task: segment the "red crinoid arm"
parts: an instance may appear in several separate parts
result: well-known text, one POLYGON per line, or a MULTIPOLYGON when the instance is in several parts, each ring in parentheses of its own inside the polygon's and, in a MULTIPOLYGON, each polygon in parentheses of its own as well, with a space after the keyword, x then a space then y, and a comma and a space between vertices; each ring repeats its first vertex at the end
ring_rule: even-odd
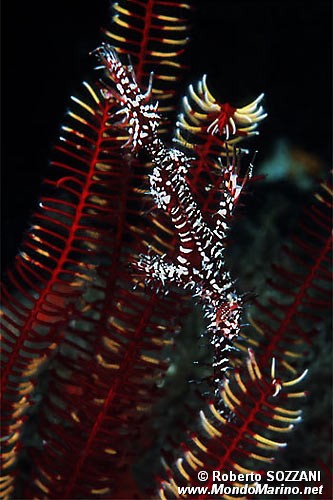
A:
MULTIPOLYGON (((81 119, 83 131, 81 135, 82 149, 69 147, 69 155, 73 160, 70 164, 54 162, 50 179, 46 181, 51 191, 41 198, 30 229, 27 233, 15 262, 14 268, 8 272, 8 278, 2 292, 3 308, 3 366, 1 382, 2 396, 3 434, 10 444, 8 451, 5 443, 5 456, 10 458, 5 461, 5 468, 13 465, 23 419, 23 414, 29 403, 29 395, 33 387, 33 381, 39 368, 63 339, 63 327, 75 313, 75 304, 78 299, 78 288, 87 278, 91 270, 98 264, 99 252, 95 253, 89 264, 86 258, 89 251, 89 243, 95 239, 89 232, 98 222, 100 216, 110 221, 114 218, 111 207, 101 207, 96 200, 98 193, 94 177, 97 173, 104 128, 110 110, 101 103, 94 90, 87 84, 88 91, 96 102, 96 108, 85 109, 90 121, 81 119), (77 260, 78 252, 82 257, 77 260)), ((74 119, 80 120, 75 114, 74 119)))
POLYGON ((139 252, 144 252, 149 244, 160 253, 173 248, 172 240, 161 222, 150 224, 142 208, 142 187, 146 182, 147 170, 137 162, 126 160, 121 146, 126 140, 112 124, 113 103, 104 101, 98 87, 85 83, 84 98, 75 98, 54 159, 50 176, 45 182, 47 192, 42 198, 13 270, 8 275, 8 285, 3 293, 3 429, 4 489, 6 494, 11 494, 24 416, 38 375, 52 355, 53 370, 50 374, 50 383, 58 396, 45 396, 43 403, 45 414, 41 431, 45 447, 35 452, 36 468, 31 474, 37 490, 53 492, 59 499, 78 490, 82 496, 96 495, 101 484, 106 489, 102 463, 109 463, 110 455, 119 458, 111 449, 124 454, 123 432, 133 436, 137 431, 136 423, 154 392, 154 384, 163 366, 162 359, 157 353, 165 344, 164 331, 172 335, 177 325, 178 299, 158 297, 152 292, 132 291, 135 283, 127 266, 139 252), (118 423, 113 432, 109 430, 115 419, 118 423))
POLYGON ((159 111, 163 119, 164 124, 160 133, 170 132, 167 127, 178 103, 177 90, 184 73, 184 65, 182 61, 182 56, 188 42, 188 29, 189 17, 191 8, 189 4, 173 0, 169 1, 159 0, 121 0, 113 5, 114 13, 112 26, 110 31, 105 31, 107 41, 121 54, 129 55, 133 64, 139 86, 147 86, 152 70, 154 74, 152 94, 160 103, 159 111))
MULTIPOLYGON (((3 355, 4 363, 3 380, 5 412, 4 417, 5 446, 3 455, 7 476, 2 484, 6 495, 12 494, 14 467, 25 412, 36 376, 52 353, 57 363, 65 353, 56 351, 59 343, 73 347, 85 357, 90 351, 97 355, 89 369, 92 373, 96 358, 103 366, 105 347, 103 343, 94 352, 96 330, 112 327, 125 336, 124 345, 129 344, 129 348, 120 350, 126 362, 118 366, 122 381, 128 363, 136 370, 135 359, 143 366, 158 367, 160 363, 148 353, 165 344, 158 334, 165 329, 164 318, 175 319, 176 303, 167 313, 163 301, 149 293, 141 300, 131 296, 133 281, 127 269, 128 262, 133 260, 136 245, 139 251, 144 251, 147 245, 161 253, 174 248, 173 234, 162 220, 147 221, 141 208, 141 198, 146 189, 146 183, 149 167, 131 158, 124 158, 120 148, 126 139, 126 133, 111 128, 110 117, 114 111, 112 102, 107 104, 101 97, 98 88, 87 84, 88 98, 73 99, 79 110, 69 113, 73 123, 64 126, 64 137, 57 149, 61 154, 54 162, 51 177, 44 183, 51 191, 42 198, 13 270, 9 271, 8 278, 3 294, 4 314, 3 355), (101 315, 99 323, 94 316, 87 321, 93 333, 88 335, 76 325, 83 313, 101 315), (98 298, 92 299, 98 311, 91 307, 89 292, 91 287, 98 298), (127 303, 140 303, 133 314, 127 311, 127 303), (151 337, 147 342, 141 337, 148 332, 151 337), (87 345, 81 338, 87 336, 87 345)), ((168 114, 174 101, 175 87, 183 68, 178 59, 186 43, 186 15, 190 6, 176 2, 146 2, 128 0, 126 9, 125 2, 114 4, 115 16, 112 33, 106 33, 121 50, 131 54, 138 69, 140 80, 144 80, 157 64, 154 91, 164 103, 164 112, 168 114), (165 48, 172 45, 178 46, 176 50, 165 48)), ((83 444, 85 458, 95 446, 95 426, 87 445, 83 444)), ((83 459, 75 470, 70 489, 74 488, 82 473, 83 459)), ((118 340, 112 340, 108 348, 113 356, 118 340)), ((117 399, 107 398, 108 402, 118 407, 121 389, 117 399)), ((117 364, 105 362, 105 367, 112 371, 117 364)), ((71 462, 71 458, 65 454, 63 464, 71 462)), ((98 417, 98 428, 107 421, 98 417)), ((54 434, 62 442, 62 430, 54 434)), ((74 392, 78 395, 85 393, 78 387, 74 392)), ((143 377, 151 384, 151 375, 143 377)), ((136 376, 136 384, 143 379, 136 376)), ((82 368, 76 367, 80 376, 82 368)), ((73 390, 68 386, 68 395, 73 390)), ((43 462, 42 455, 37 460, 43 462)))
MULTIPOLYGON (((189 443, 183 446, 184 453, 175 463, 173 467, 167 469, 167 479, 162 481, 159 492, 160 498, 182 498, 178 486, 203 486, 208 488, 205 494, 198 494, 196 498, 210 498, 213 494, 215 498, 226 498, 222 490, 212 491, 213 482, 219 488, 218 480, 214 481, 213 470, 230 479, 223 480, 223 484, 227 487, 241 486, 246 483, 251 485, 252 481, 239 481, 238 475, 255 473, 264 474, 265 467, 271 465, 278 450, 286 446, 285 437, 301 419, 301 411, 293 407, 292 400, 304 396, 304 392, 291 392, 290 389, 303 379, 306 373, 292 380, 283 382, 275 377, 275 366, 273 362, 271 375, 265 378, 255 359, 254 354, 251 350, 247 362, 247 367, 234 372, 225 383, 220 394, 224 405, 218 400, 208 404, 206 409, 200 412, 199 420, 202 428, 200 433, 193 434, 189 443), (197 475, 200 470, 208 472, 207 481, 200 482, 197 475)), ((234 498, 242 498, 242 494, 234 498)))
MULTIPOLYGON (((258 358, 263 365, 274 355, 285 368, 295 374, 309 347, 315 340, 316 332, 322 321, 321 311, 332 307, 331 296, 332 221, 331 217, 332 203, 332 188, 330 182, 324 182, 311 207, 307 207, 304 214, 299 227, 298 236, 293 238, 291 245, 283 247, 284 265, 274 265, 272 278, 267 281, 271 292, 267 301, 256 300, 254 309, 249 317, 252 327, 245 332, 251 339, 251 345, 255 347, 258 354, 258 358)), ((243 342, 239 346, 240 350, 246 348, 243 342)))

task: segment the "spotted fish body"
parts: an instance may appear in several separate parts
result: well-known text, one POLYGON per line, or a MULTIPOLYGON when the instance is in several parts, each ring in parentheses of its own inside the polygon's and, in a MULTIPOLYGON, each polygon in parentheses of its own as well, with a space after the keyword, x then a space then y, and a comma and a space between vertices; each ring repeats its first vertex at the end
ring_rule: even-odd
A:
MULTIPOLYGON (((225 351, 232 348, 232 339, 239 334, 242 306, 242 299, 237 294, 234 284, 225 265, 224 250, 229 220, 244 184, 238 184, 236 161, 226 167, 221 167, 220 201, 217 213, 212 219, 213 228, 205 221, 200 208, 194 198, 186 176, 191 166, 191 158, 178 149, 166 147, 157 134, 160 122, 157 103, 151 104, 151 81, 146 93, 142 93, 136 82, 133 70, 122 65, 116 53, 111 47, 104 45, 96 51, 115 87, 104 91, 106 98, 116 98, 120 107, 119 114, 124 115, 122 124, 127 127, 130 137, 125 146, 134 152, 141 148, 147 150, 153 165, 153 170, 149 177, 151 194, 158 208, 167 213, 170 217, 179 241, 175 258, 171 260, 165 255, 141 255, 135 265, 138 270, 145 275, 146 282, 155 286, 167 287, 174 284, 190 292, 203 306, 204 312, 209 322, 207 330, 215 350, 215 358, 214 365, 219 372, 228 369, 228 358, 225 351)), ((212 133, 216 133, 215 127, 212 133)))

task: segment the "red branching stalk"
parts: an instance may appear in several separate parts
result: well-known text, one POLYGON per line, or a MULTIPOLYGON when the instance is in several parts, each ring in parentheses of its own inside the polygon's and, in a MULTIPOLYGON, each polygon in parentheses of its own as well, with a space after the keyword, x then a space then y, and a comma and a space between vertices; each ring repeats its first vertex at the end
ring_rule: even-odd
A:
POLYGON ((272 277, 268 281, 268 291, 280 294, 277 299, 269 298, 268 304, 258 298, 255 302, 255 309, 250 318, 253 327, 250 332, 252 343, 255 347, 261 364, 265 366, 271 357, 275 356, 288 372, 295 373, 308 348, 315 341, 317 328, 321 321, 318 310, 331 308, 329 293, 332 278, 330 269, 332 253, 332 242, 331 219, 332 194, 329 182, 322 184, 322 190, 315 196, 319 202, 306 209, 300 224, 301 236, 294 238, 292 244, 283 248, 284 265, 274 265, 272 277))
MULTIPOLYGON (((82 357, 88 357, 87 368, 94 371, 94 356, 104 365, 113 365, 104 361, 103 345, 97 348, 99 341, 94 336, 94 329, 106 332, 109 323, 122 323, 124 314, 114 302, 125 304, 122 294, 130 300, 128 288, 133 287, 133 280, 124 268, 135 254, 135 248, 143 252, 148 243, 163 250, 174 247, 168 229, 162 222, 152 227, 149 235, 144 232, 150 224, 137 225, 136 219, 140 217, 140 186, 144 184, 148 169, 133 159, 127 164, 120 152, 120 147, 126 138, 109 122, 110 114, 113 105, 101 100, 98 89, 86 84, 88 91, 88 102, 72 98, 79 111, 69 114, 74 123, 63 128, 65 136, 57 150, 65 156, 53 162, 54 171, 59 170, 61 174, 44 182, 53 189, 52 195, 43 197, 32 230, 28 233, 14 271, 8 273, 11 289, 7 304, 4 291, 4 340, 5 378, 12 377, 10 391, 5 393, 6 410, 3 430, 8 428, 8 444, 4 449, 5 469, 9 472, 3 485, 6 496, 13 490, 13 465, 16 461, 20 438, 20 430, 25 417, 19 418, 26 411, 36 377, 51 355, 66 368, 71 367, 80 382, 85 363, 79 368, 77 363, 70 364, 63 352, 68 346, 82 357), (91 289, 94 294, 104 294, 105 301, 94 298, 92 305, 84 296, 91 289), (89 334, 85 334, 75 325, 81 322, 88 324, 89 334), (126 184, 119 198, 116 186, 118 179, 126 184), (124 176, 122 171, 131 172, 129 177, 124 176), (112 308, 116 313, 111 320, 112 308), (35 337, 35 347, 30 345, 35 337), (21 330, 23 320, 26 326, 21 330), (130 169, 135 164, 135 172, 130 169), (58 353, 60 343, 62 351, 58 353)), ((177 18, 176 12, 189 11, 188 5, 168 1, 167 9, 175 14, 171 25, 177 28, 176 36, 171 33, 169 43, 162 32, 169 29, 168 23, 163 27, 164 2, 151 0, 146 11, 143 39, 139 30, 135 45, 135 63, 140 66, 142 79, 150 66, 158 66, 157 77, 164 81, 164 47, 155 53, 153 47, 155 42, 161 45, 174 42, 182 48, 175 53, 168 79, 168 91, 163 96, 169 101, 164 110, 168 114, 174 107, 175 86, 183 66, 175 60, 187 45, 185 19, 177 18)), ((136 340, 129 343, 129 353, 125 364, 138 358, 142 365, 155 365, 155 358, 148 355, 149 349, 161 348, 165 341, 156 334, 167 328, 162 319, 167 317, 175 323, 178 308, 173 304, 170 309, 176 314, 165 313, 163 300, 141 292, 145 299, 140 299, 134 293, 134 299, 140 306, 135 308, 137 317, 132 315, 130 325, 137 319, 136 340), (152 343, 142 340, 148 330, 152 343), (139 356, 143 347, 148 352, 139 356)), ((116 26, 125 26, 115 20, 113 32, 121 45, 128 48, 131 26, 127 31, 127 38, 118 36, 116 26)), ((78 395, 83 394, 86 390, 68 380, 64 387, 78 395)), ((142 15, 137 9, 140 2, 130 2, 133 15, 139 23, 142 15)), ((53 434, 63 440, 61 426, 55 426, 53 434)), ((50 423, 44 422, 46 435, 50 423)), ((77 418, 68 405, 68 413, 77 418)), ((161 92, 159 85, 152 92, 161 92)), ((118 3, 113 8, 122 10, 118 3)), ((57 407, 54 413, 63 413, 57 407)), ((59 381, 59 373, 54 378, 59 381)), ((45 485, 40 488, 45 492, 45 485)))
MULTIPOLYGON (((200 433, 193 434, 189 443, 183 446, 185 452, 175 463, 172 468, 167 468, 168 479, 162 481, 159 493, 161 499, 169 498, 169 493, 176 498, 182 498, 177 488, 182 485, 191 486, 207 486, 207 493, 197 498, 209 498, 214 480, 213 470, 231 476, 231 471, 237 479, 241 474, 250 478, 242 484, 251 484, 251 473, 264 474, 263 468, 273 462, 275 453, 287 444, 281 440, 281 435, 286 435, 301 419, 301 410, 290 408, 289 401, 304 396, 305 392, 290 392, 290 388, 303 380, 306 372, 293 380, 283 382, 275 377, 275 363, 273 363, 270 377, 265 377, 255 359, 253 351, 249 351, 246 369, 235 370, 225 381, 219 396, 225 405, 222 411, 219 399, 208 404, 205 410, 200 412, 200 425, 202 429, 200 433), (207 481, 203 483, 198 481, 198 472, 202 469, 208 472, 207 481)), ((225 486, 240 486, 239 479, 224 482, 225 486)))

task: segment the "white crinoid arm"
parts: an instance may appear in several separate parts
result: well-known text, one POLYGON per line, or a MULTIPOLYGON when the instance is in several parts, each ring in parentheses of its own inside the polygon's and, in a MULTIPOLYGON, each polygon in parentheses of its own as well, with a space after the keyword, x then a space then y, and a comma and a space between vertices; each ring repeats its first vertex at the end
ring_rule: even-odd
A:
POLYGON ((264 111, 263 106, 260 104, 264 97, 263 93, 246 106, 239 108, 232 106, 228 103, 220 104, 207 87, 207 76, 203 75, 202 79, 197 83, 196 87, 190 85, 188 89, 188 94, 183 99, 183 108, 178 118, 176 134, 176 140, 183 144, 188 144, 188 135, 195 137, 204 133, 215 135, 217 134, 225 136, 225 140, 234 143, 239 141, 245 136, 257 134, 256 129, 258 125, 267 115, 264 111))

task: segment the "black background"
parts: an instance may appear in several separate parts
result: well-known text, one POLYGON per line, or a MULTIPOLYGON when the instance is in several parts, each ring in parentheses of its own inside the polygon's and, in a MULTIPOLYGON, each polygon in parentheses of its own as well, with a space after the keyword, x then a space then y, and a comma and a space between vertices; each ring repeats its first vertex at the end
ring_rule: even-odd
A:
MULTIPOLYGON (((327 164, 331 160, 331 1, 308 2, 304 1, 197 1, 193 22, 192 41, 188 58, 191 69, 187 81, 194 81, 204 73, 208 73, 208 80, 212 89, 220 99, 238 105, 245 104, 262 92, 266 94, 265 107, 270 115, 261 128, 261 134, 255 145, 262 160, 269 155, 277 138, 287 137, 290 143, 314 154, 327 164)), ((19 248, 19 242, 36 202, 41 182, 71 94, 75 94, 81 82, 92 74, 95 61, 87 54, 101 42, 100 27, 109 27, 111 4, 108 0, 91 1, 61 0, 54 2, 22 2, 6 0, 2 9, 2 156, 2 263, 5 268, 19 248)))

